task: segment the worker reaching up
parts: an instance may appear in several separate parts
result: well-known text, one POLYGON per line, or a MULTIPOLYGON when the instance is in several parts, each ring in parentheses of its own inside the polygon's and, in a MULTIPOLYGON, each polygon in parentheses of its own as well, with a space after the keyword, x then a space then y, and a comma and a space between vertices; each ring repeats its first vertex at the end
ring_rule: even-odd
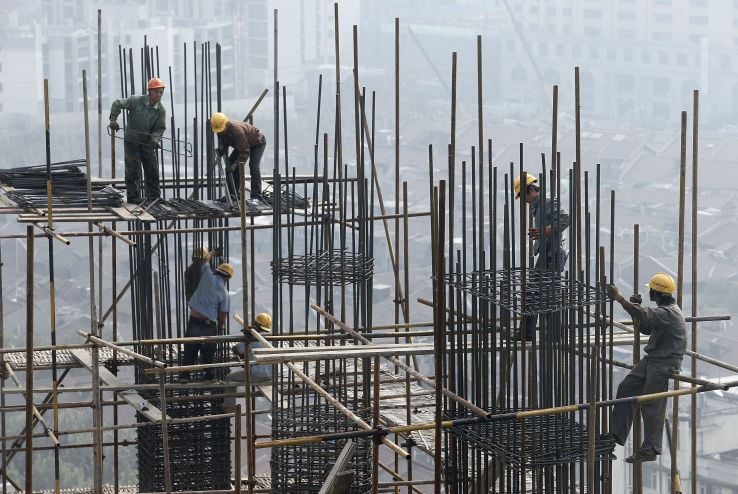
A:
POLYGON ((248 159, 251 181, 251 187, 250 198, 256 200, 262 200, 260 162, 266 146, 266 139, 259 129, 248 123, 237 120, 229 120, 224 113, 217 112, 212 115, 210 121, 212 131, 218 135, 218 147, 217 151, 220 156, 225 156, 229 147, 235 148, 227 160, 227 167, 226 180, 229 194, 236 199, 240 192, 240 170, 248 159))
MULTIPOLYGON (((201 262, 201 278, 189 302, 190 312, 187 324, 186 337, 207 337, 225 333, 226 322, 230 308, 228 291, 226 286, 235 271, 229 263, 221 263, 214 271, 208 262, 215 253, 211 251, 206 253, 201 262)), ((210 364, 214 362, 216 343, 185 343, 184 348, 183 366, 195 365, 199 353, 201 357, 202 364, 210 364)), ((203 374, 205 380, 211 380, 215 377, 212 369, 206 369, 203 374)), ((189 372, 182 372, 181 377, 182 381, 189 380, 189 372)))
MULTIPOLYGON (((564 245, 564 232, 570 225, 570 217, 560 206, 558 201, 550 198, 543 200, 540 195, 540 189, 537 184, 538 180, 532 175, 525 172, 525 192, 524 197, 530 208, 533 219, 533 225, 528 231, 528 235, 534 240, 533 253, 536 257, 535 266, 536 270, 552 273, 562 273, 568 255, 564 245)), ((537 322, 537 315, 528 315, 524 321, 524 332, 526 341, 531 341, 534 337, 534 333, 537 322)), ((521 194, 521 176, 514 179, 514 188, 517 200, 521 194)), ((529 302, 535 300, 539 295, 531 290, 529 302)), ((519 334, 517 339, 521 339, 519 334)))
POLYGON ((115 100, 111 106, 109 120, 109 128, 114 132, 120 129, 116 119, 123 109, 128 110, 128 117, 124 140, 125 166, 125 176, 127 203, 140 203, 143 199, 138 189, 141 165, 144 168, 145 198, 158 198, 160 194, 159 173, 157 154, 162 136, 166 126, 166 110, 160 101, 165 88, 164 82, 160 79, 155 77, 148 81, 148 95, 134 96, 115 100))
MULTIPOLYGON (((630 397, 667 391, 669 379, 679 370, 686 347, 686 325, 683 313, 673 297, 676 287, 674 279, 666 273, 656 273, 646 286, 649 287, 649 299, 657 304, 657 308, 645 308, 641 306, 642 298, 637 294, 626 300, 614 284, 607 285, 607 294, 620 304, 633 318, 635 327, 643 334, 650 335, 645 350, 646 356, 640 360, 618 386, 617 398, 630 397)), ((663 399, 641 402, 641 410, 644 426, 644 436, 642 445, 633 445, 639 449, 625 461, 631 463, 654 461, 661 454, 664 424, 667 400, 663 399)), ((612 412, 611 431, 602 438, 623 445, 629 434, 636 413, 636 404, 632 402, 616 404, 612 412)))
MULTIPOLYGON (((186 269, 184 275, 184 286, 186 301, 189 302, 198 286, 202 272, 202 265, 203 261, 210 251, 205 246, 199 246, 194 249, 192 255, 192 262, 186 269)), ((219 254, 217 250, 212 250, 211 258, 216 256, 219 254)))

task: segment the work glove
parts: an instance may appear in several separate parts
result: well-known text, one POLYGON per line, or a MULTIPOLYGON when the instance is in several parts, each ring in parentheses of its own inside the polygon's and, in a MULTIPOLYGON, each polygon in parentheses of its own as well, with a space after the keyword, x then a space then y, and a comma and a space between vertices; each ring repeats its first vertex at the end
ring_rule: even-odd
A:
POLYGON ((227 149, 224 147, 218 147, 216 150, 217 155, 220 157, 221 157, 225 156, 227 149))
POLYGON ((634 304, 642 304, 642 296, 639 294, 634 294, 629 297, 629 301, 634 304))
POLYGON ((160 140, 156 139, 152 139, 151 142, 151 146, 154 150, 158 150, 161 146, 160 140))
POLYGON ((619 294, 619 290, 615 284, 608 284, 606 290, 607 290, 607 294, 610 298, 615 299, 616 299, 619 294))
POLYGON ((111 131, 116 131, 120 130, 120 127, 116 120, 111 120, 109 124, 109 129, 110 127, 111 131))

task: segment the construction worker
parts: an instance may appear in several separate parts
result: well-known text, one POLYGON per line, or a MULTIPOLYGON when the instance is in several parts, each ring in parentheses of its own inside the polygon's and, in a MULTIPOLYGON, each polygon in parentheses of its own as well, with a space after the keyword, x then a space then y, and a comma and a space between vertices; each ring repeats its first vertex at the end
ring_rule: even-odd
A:
POLYGON ((165 88, 164 82, 158 78, 153 78, 148 81, 148 95, 133 96, 116 100, 111 104, 109 129, 114 132, 120 129, 116 119, 123 108, 129 112, 124 141, 125 163, 125 176, 127 203, 140 203, 143 199, 138 190, 138 184, 141 166, 144 166, 145 198, 158 198, 160 194, 159 175, 157 153, 163 133, 166 127, 166 111, 160 101, 165 88))
MULTIPOLYGON (((534 240, 533 249, 533 254, 537 256, 535 266, 537 270, 552 273, 561 273, 569 253, 565 250, 563 232, 570 226, 570 219, 566 211, 560 208, 558 201, 550 198, 542 201, 540 195, 540 189, 537 184, 538 180, 532 175, 525 172, 525 199, 530 208, 533 219, 533 227, 529 228, 528 235, 534 240), (541 239, 542 232, 546 239, 541 239), (544 252, 542 253, 542 244, 544 252)), ((534 333, 537 322, 537 315, 528 315, 524 320, 525 341, 531 341, 534 337, 534 333)), ((520 197, 521 191, 521 178, 519 175, 514 181, 514 187, 516 199, 520 197)), ((537 299, 538 294, 534 291, 530 291, 528 295, 529 304, 537 299)), ((521 339, 520 333, 515 337, 521 339)))
MULTIPOLYGON (((209 251, 208 249, 203 246, 194 248, 192 255, 192 262, 186 269, 184 276, 184 288, 187 303, 191 299, 200 281, 202 270, 202 264, 209 251)), ((213 257, 217 256, 218 254, 217 250, 214 250, 212 256, 213 257)))
MULTIPOLYGON (((185 337, 206 337, 224 333, 229 310, 229 297, 226 285, 233 275, 234 271, 233 267, 227 263, 221 263, 214 271, 208 263, 214 254, 211 250, 202 259, 200 280, 189 302, 190 312, 185 337)), ((213 363, 216 349, 216 343, 185 343, 184 348, 183 366, 195 365, 199 352, 204 365, 213 363)), ((215 377, 212 369, 206 369, 203 374, 204 380, 211 380, 215 377)), ((189 372, 183 372, 180 376, 183 381, 189 380, 189 372)))
MULTIPOLYGON (((246 342, 240 342, 232 347, 232 352, 240 359, 244 360, 246 365, 252 360, 252 348, 263 347, 262 343, 257 340, 247 328, 242 330, 246 337, 246 342)), ((272 365, 261 364, 250 366, 250 378, 252 383, 256 384, 270 382, 272 378, 272 365)), ((260 313, 255 318, 253 322, 252 327, 262 335, 270 334, 272 329, 272 317, 267 313, 260 313)), ((243 385, 245 377, 245 370, 238 370, 230 373, 224 378, 224 382, 233 383, 236 385, 243 385)), ((235 404, 235 398, 225 398, 224 405, 227 412, 233 411, 235 404)))
MULTIPOLYGON (((634 325, 644 334, 649 335, 649 340, 644 350, 646 354, 623 380, 618 387, 617 398, 621 398, 667 391, 669 379, 679 370, 686 347, 686 329, 685 320, 681 310, 673 297, 676 287, 674 279, 666 273, 655 273, 648 284, 650 300, 657 304, 657 308, 645 308, 641 306, 642 300, 640 295, 632 295, 629 300, 625 299, 614 284, 608 285, 607 290, 608 295, 620 304, 633 317, 634 325)), ((644 434, 643 443, 635 453, 625 460, 630 463, 654 461, 661 452, 663 431, 667 400, 663 399, 641 402, 642 417, 644 424, 644 434)), ((612 414, 610 432, 602 438, 624 445, 635 417, 636 403, 630 402, 615 405, 612 414)))
POLYGON ((220 156, 225 156, 229 146, 234 148, 227 161, 226 180, 229 194, 236 199, 240 192, 240 170, 248 159, 251 181, 250 197, 254 200, 262 200, 260 162, 266 146, 266 139, 259 129, 248 123, 237 120, 229 120, 225 114, 218 112, 211 116, 210 123, 212 131, 218 135, 218 146, 217 151, 220 156))

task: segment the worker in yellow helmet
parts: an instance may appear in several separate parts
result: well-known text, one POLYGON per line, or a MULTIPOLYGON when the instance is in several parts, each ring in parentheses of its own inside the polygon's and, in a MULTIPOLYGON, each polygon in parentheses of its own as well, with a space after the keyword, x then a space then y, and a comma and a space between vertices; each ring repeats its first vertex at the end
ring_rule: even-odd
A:
POLYGON ((240 170, 249 160, 250 186, 250 197, 254 200, 263 200, 262 194, 260 164, 266 145, 266 139, 259 129, 249 123, 238 120, 229 120, 225 114, 218 112, 212 115, 210 121, 211 129, 218 137, 218 146, 217 151, 219 155, 225 156, 229 147, 233 146, 234 150, 227 159, 227 175, 226 180, 229 194, 235 198, 240 194, 240 170))
MULTIPOLYGON (((686 348, 686 326, 683 314, 673 297, 676 287, 674 279, 666 273, 656 273, 647 285, 650 300, 658 304, 656 308, 642 307, 642 297, 638 294, 632 295, 626 300, 614 284, 608 285, 607 290, 608 295, 620 304, 633 317, 634 323, 642 333, 650 336, 644 350, 646 354, 623 380, 618 387, 617 398, 621 398, 667 391, 669 380, 680 368, 686 348)), ((644 426, 643 445, 634 445, 639 449, 625 461, 632 463, 654 461, 661 453, 663 432, 667 400, 663 399, 641 402, 641 410, 644 426)), ((623 445, 629 434, 636 413, 636 404, 632 402, 616 404, 612 413, 610 432, 601 438, 623 445)))
MULTIPOLYGON (((215 253, 210 251, 202 258, 201 269, 201 278, 189 302, 190 313, 187 324, 185 337, 205 337, 225 334, 226 324, 230 306, 227 284, 234 274, 234 268, 228 263, 221 263, 214 271, 209 262, 215 253)), ((210 364, 214 362, 216 343, 185 343, 184 348, 184 355, 182 365, 195 365, 199 352, 202 364, 210 364)), ((203 373, 204 380, 211 380, 215 377, 212 369, 205 369, 203 373)), ((183 372, 179 377, 184 381, 189 380, 190 376, 189 372, 183 372)))
MULTIPOLYGON (((562 273, 568 255, 564 243, 564 232, 570 225, 570 217, 555 199, 545 199, 541 197, 537 178, 531 174, 525 173, 525 188, 521 190, 521 176, 516 177, 513 184, 516 199, 523 195, 530 208, 533 219, 533 225, 528 230, 528 234, 533 240, 533 253, 536 257, 535 269, 551 273, 562 273)), ((534 337, 538 318, 535 313, 524 317, 524 328, 515 335, 515 339, 522 339, 525 335, 525 341, 531 341, 534 337)), ((536 292, 530 290, 528 303, 532 304, 539 297, 536 292)))
POLYGON ((166 128, 166 110, 160 102, 166 85, 161 79, 154 77, 147 82, 148 94, 118 99, 112 103, 109 118, 109 128, 114 132, 120 129, 117 118, 123 109, 127 110, 128 117, 124 140, 125 168, 125 178, 127 202, 132 203, 140 203, 143 199, 138 188, 142 166, 144 172, 145 198, 156 198, 160 197, 159 170, 157 154, 162 136, 166 128))

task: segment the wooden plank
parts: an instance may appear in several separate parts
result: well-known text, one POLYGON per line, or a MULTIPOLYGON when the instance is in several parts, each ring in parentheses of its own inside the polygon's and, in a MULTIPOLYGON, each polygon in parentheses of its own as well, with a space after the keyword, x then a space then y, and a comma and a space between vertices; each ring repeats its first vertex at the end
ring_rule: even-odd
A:
MULTIPOLYGON (((349 468, 350 462, 356 448, 356 444, 352 440, 348 440, 336 460, 318 494, 336 494, 349 492, 350 482, 354 479, 346 477, 351 477, 344 474, 349 468)), ((352 474, 354 472, 350 470, 352 474)))
MULTIPOLYGON (((132 389, 119 391, 119 397, 125 401, 149 420, 156 423, 160 422, 162 418, 162 414, 160 410, 142 397, 139 393, 132 389)), ((90 353, 81 349, 71 349, 70 352, 79 363, 92 372, 92 357, 90 353)), ((115 386, 124 386, 122 382, 106 368, 103 366, 99 366, 100 381, 106 385, 115 386)))

